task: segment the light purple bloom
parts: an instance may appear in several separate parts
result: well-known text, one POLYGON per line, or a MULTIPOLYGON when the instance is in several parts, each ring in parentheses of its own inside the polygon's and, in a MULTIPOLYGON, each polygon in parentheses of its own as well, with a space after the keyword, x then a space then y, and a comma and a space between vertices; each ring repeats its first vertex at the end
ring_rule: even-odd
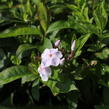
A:
POLYGON ((65 61, 65 58, 62 58, 60 61, 60 65, 63 65, 65 61))
POLYGON ((58 47, 60 44, 60 40, 57 40, 54 45, 56 46, 54 47, 58 47))
POLYGON ((71 50, 74 51, 76 46, 76 40, 74 40, 71 46, 71 50))
POLYGON ((51 72, 51 68, 50 67, 46 67, 42 65, 44 64, 41 64, 38 69, 38 71, 42 80, 44 81, 48 81, 48 79, 51 75, 52 73, 51 72))
POLYGON ((58 66, 60 64, 60 60, 62 57, 63 56, 61 52, 57 50, 59 49, 55 48, 57 49, 51 48, 53 49, 45 49, 41 56, 42 60, 42 64, 46 67, 53 66, 58 66))

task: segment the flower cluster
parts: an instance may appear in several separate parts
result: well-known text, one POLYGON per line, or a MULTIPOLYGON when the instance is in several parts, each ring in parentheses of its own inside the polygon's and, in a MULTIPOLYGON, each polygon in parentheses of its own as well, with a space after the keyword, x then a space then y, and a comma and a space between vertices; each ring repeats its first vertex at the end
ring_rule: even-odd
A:
POLYGON ((47 81, 49 77, 50 75, 51 77, 51 70, 50 66, 58 66, 58 65, 63 63, 64 58, 62 58, 63 56, 61 52, 61 51, 58 50, 58 48, 54 48, 50 49, 45 49, 41 56, 42 62, 41 60, 41 65, 39 66, 38 71, 40 75, 40 77, 41 77, 43 81, 47 81))
MULTIPOLYGON (((65 60, 65 57, 64 59, 63 55, 61 51, 59 51, 58 47, 60 43, 60 40, 59 40, 55 42, 54 47, 54 48, 49 49, 47 48, 45 49, 41 56, 41 64, 38 69, 39 74, 42 80, 44 81, 48 81, 48 78, 51 76, 52 72, 50 67, 52 66, 56 66, 54 67, 61 65, 63 65, 65 60)), ((75 47, 75 41, 74 41, 71 48, 72 50, 73 51, 75 47)))

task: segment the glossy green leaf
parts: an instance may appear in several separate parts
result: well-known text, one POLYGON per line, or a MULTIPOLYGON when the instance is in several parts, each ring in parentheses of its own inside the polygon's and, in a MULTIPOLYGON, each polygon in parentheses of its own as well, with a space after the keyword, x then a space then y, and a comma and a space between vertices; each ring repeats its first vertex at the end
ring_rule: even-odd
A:
POLYGON ((81 49, 89 38, 90 36, 90 34, 87 34, 83 35, 77 40, 77 44, 76 49, 79 50, 81 49))
POLYGON ((23 77, 24 76, 32 74, 31 73, 28 69, 27 67, 23 66, 12 66, 14 67, 10 67, 6 69, 1 72, 0 73, 0 85, 1 85, 11 82, 15 80, 23 77))
POLYGON ((14 37, 22 35, 40 35, 40 33, 38 29, 37 28, 29 27, 19 27, 21 28, 10 29, 5 31, 1 33, 0 34, 0 38, 5 38, 14 37))
POLYGON ((59 73, 62 71, 58 70, 55 70, 54 74, 52 76, 48 81, 49 82, 45 82, 45 83, 51 90, 54 95, 57 95, 59 93, 67 93, 73 90, 78 90, 76 86, 75 85, 74 81, 73 81, 70 79, 68 74, 64 73, 59 73))
POLYGON ((54 22, 54 23, 50 25, 47 31, 47 33, 48 33, 61 30, 61 29, 70 28, 70 26, 68 22, 66 21, 56 21, 58 22, 54 22))
POLYGON ((35 80, 36 78, 37 80, 37 75, 36 75, 32 73, 31 74, 23 76, 22 79, 22 84, 26 83, 27 82, 31 82, 35 80))
POLYGON ((91 35, 89 34, 84 34, 86 35, 82 35, 77 41, 76 46, 76 52, 75 57, 76 55, 79 56, 77 55, 81 53, 79 53, 82 48, 87 41, 91 35))

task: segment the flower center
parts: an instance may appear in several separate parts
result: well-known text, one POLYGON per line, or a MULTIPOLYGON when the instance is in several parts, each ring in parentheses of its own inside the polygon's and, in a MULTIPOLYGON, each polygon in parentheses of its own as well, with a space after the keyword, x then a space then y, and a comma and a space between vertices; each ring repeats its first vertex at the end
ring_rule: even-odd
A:
POLYGON ((48 55, 51 57, 54 55, 50 54, 48 55))

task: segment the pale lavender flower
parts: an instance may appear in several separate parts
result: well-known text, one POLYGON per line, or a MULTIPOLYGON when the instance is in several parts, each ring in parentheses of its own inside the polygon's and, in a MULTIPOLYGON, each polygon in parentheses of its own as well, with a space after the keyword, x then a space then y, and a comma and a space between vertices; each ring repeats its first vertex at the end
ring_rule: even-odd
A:
POLYGON ((65 61, 65 58, 62 58, 60 61, 60 65, 63 65, 65 61))
POLYGON ((57 40, 54 45, 56 46, 54 47, 58 47, 59 46, 61 41, 59 40, 57 40))
POLYGON ((48 79, 51 75, 52 74, 51 69, 50 67, 46 67, 42 64, 41 64, 38 69, 39 74, 40 76, 43 81, 48 81, 48 79))
POLYGON ((53 66, 58 66, 60 64, 60 60, 62 57, 63 56, 61 52, 57 50, 59 49, 55 48, 57 49, 51 48, 53 49, 45 49, 41 56, 42 60, 42 64, 46 67, 53 66))
POLYGON ((76 46, 76 40, 74 40, 71 46, 71 50, 74 51, 76 46))

